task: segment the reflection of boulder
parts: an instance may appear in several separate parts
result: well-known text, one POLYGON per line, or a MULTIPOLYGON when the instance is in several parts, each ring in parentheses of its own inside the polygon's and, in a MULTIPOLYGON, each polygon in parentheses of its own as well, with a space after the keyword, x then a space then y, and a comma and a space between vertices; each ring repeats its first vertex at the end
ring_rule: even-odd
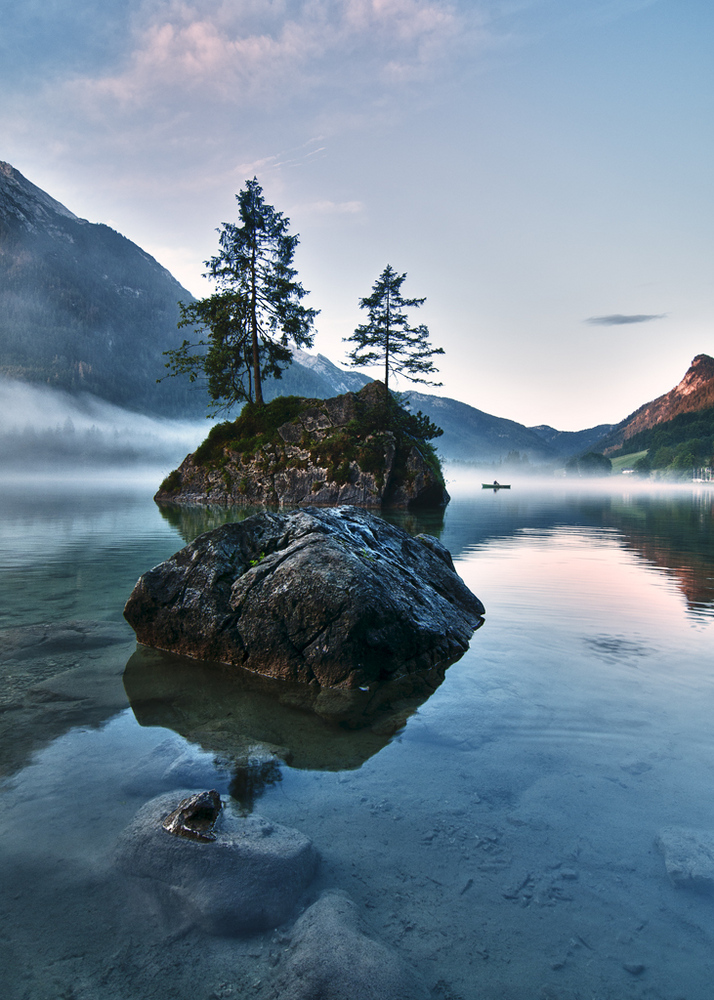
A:
POLYGON ((456 574, 448 551, 432 535, 413 537, 376 516, 356 508, 306 509, 280 514, 262 513, 207 533, 140 578, 123 612, 141 643, 204 660, 213 660, 320 689, 314 711, 339 717, 344 692, 365 691, 372 709, 380 704, 382 681, 401 685, 406 695, 417 690, 436 668, 446 666, 464 653, 474 630, 482 622, 483 606, 456 574))
MULTIPOLYGON (((315 770, 341 770, 357 768, 386 745, 392 735, 404 725, 407 718, 429 695, 404 699, 368 720, 371 725, 353 729, 337 726, 303 709, 303 703, 317 696, 311 688, 265 678, 239 670, 227 671, 217 664, 205 664, 140 646, 128 661, 124 674, 124 687, 139 725, 168 728, 220 758, 235 775, 231 793, 248 808, 264 784, 279 780, 278 759, 297 768, 315 770)), ((362 699, 368 694, 355 692, 356 716, 362 699)), ((442 671, 434 686, 444 677, 442 671)))
POLYGON ((162 795, 146 804, 120 836, 115 857, 116 864, 131 880, 130 885, 158 905, 173 922, 189 921, 214 934, 240 934, 275 928, 288 919, 298 899, 313 878, 318 858, 310 840, 300 833, 257 816, 239 816, 228 803, 219 812, 213 828, 215 839, 191 839, 168 833, 161 824, 190 792, 184 791, 162 795))
POLYGON ((301 916, 293 928, 290 954, 284 961, 268 994, 269 1000, 343 1000, 350 998, 362 1000, 426 1000, 430 995, 423 980, 388 946, 372 937, 356 906, 344 892, 327 891, 301 916))

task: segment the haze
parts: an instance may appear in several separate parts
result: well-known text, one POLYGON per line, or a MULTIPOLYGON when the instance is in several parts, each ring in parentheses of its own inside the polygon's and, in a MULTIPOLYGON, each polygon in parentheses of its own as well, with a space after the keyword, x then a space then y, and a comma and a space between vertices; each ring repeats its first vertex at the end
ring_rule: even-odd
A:
POLYGON ((408 274, 404 294, 428 297, 419 318, 429 325, 434 344, 445 348, 440 392, 499 416, 569 431, 619 419, 676 384, 696 354, 712 351, 712 58, 714 8, 703 0, 221 0, 121 0, 109 6, 96 0, 27 1, 4 10, 0 65, 3 93, 0 156, 80 216, 109 224, 149 251, 197 296, 210 292, 201 263, 216 251, 216 226, 235 217, 234 195, 253 174, 302 238, 297 263, 312 306, 321 309, 315 349, 341 364, 345 338, 361 319, 357 305, 387 262, 408 274))

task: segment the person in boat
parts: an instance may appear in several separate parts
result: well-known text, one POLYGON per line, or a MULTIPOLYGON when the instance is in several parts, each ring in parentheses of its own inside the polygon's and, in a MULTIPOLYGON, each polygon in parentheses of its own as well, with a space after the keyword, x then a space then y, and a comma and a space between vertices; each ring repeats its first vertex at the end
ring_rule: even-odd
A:
POLYGON ((493 485, 495 487, 499 487, 500 485, 497 480, 494 480, 493 485))

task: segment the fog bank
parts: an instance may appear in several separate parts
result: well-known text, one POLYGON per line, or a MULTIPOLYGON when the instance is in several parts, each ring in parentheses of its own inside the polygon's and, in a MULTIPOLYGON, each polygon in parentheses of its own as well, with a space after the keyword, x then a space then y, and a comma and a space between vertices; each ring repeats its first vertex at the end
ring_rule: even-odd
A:
POLYGON ((42 386, 34 386, 0 376, 0 460, 5 470, 52 471, 75 467, 88 470, 111 466, 135 467, 148 465, 173 468, 204 439, 210 427, 209 421, 180 421, 151 417, 126 410, 87 394, 75 396, 60 390, 42 386))

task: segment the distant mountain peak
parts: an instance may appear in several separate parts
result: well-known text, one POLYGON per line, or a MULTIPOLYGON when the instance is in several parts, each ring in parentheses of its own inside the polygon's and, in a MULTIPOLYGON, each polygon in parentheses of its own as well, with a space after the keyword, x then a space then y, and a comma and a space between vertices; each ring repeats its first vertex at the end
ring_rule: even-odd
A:
POLYGON ((52 215, 59 215, 78 222, 82 221, 67 208, 31 182, 9 163, 0 160, 0 220, 13 218, 27 229, 34 230, 38 224, 43 227, 53 223, 52 215))
POLYGON ((697 391, 710 382, 714 380, 714 358, 705 354, 699 354, 693 360, 690 367, 681 382, 672 390, 673 394, 679 397, 687 396, 697 391))
POLYGON ((598 445, 599 449, 609 453, 617 450, 630 438, 659 424, 667 422, 684 413, 692 413, 714 407, 714 358, 706 354, 698 354, 693 360, 682 380, 670 391, 645 404, 618 424, 598 445))

